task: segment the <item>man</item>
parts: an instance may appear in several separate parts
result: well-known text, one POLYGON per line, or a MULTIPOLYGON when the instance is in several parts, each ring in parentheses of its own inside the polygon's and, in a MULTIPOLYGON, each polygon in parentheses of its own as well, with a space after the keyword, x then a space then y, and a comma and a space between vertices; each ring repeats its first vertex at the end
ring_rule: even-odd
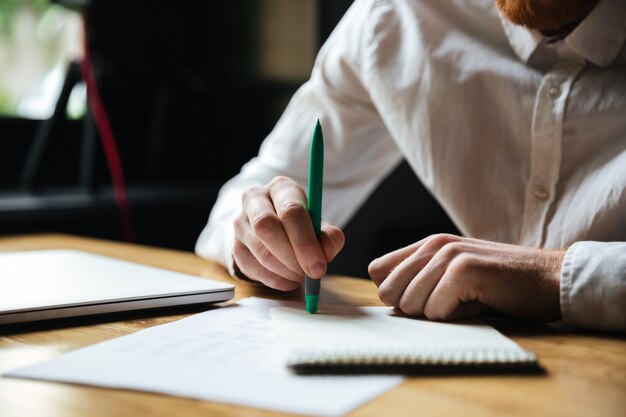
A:
POLYGON ((231 274, 281 290, 298 288, 305 273, 317 279, 344 245, 342 226, 385 176, 404 158, 466 236, 434 235, 372 261, 368 269, 383 302, 410 314, 441 321, 476 316, 490 308, 523 318, 547 321, 562 319, 573 326, 626 331, 626 25, 625 0, 497 0, 452 1, 364 0, 355 2, 320 51, 310 80, 299 89, 275 128, 254 158, 223 189, 197 245, 197 254, 226 263, 231 274), (325 222, 318 242, 307 214, 305 191, 309 140, 315 119, 320 118, 325 134, 325 222))

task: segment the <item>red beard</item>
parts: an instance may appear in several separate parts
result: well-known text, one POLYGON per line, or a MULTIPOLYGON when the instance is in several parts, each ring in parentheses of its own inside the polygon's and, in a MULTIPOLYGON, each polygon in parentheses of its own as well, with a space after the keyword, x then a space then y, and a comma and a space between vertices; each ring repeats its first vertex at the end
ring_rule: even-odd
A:
POLYGON ((496 0, 497 6, 509 20, 515 24, 521 25, 544 32, 557 32, 566 27, 576 24, 586 16, 596 4, 599 0, 496 0))

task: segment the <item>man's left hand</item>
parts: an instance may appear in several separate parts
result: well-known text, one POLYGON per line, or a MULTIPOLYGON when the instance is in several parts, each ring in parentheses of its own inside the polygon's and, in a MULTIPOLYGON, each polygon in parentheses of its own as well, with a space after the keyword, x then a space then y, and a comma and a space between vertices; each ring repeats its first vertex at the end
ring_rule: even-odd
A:
POLYGON ((559 295, 561 266, 565 250, 547 250, 497 243, 445 234, 430 236, 411 245, 387 254, 371 262, 369 266, 370 275, 377 286, 380 299, 387 305, 393 306, 410 315, 424 316, 432 320, 454 320, 475 317, 491 309, 522 318, 545 321, 554 321, 561 318, 559 295))

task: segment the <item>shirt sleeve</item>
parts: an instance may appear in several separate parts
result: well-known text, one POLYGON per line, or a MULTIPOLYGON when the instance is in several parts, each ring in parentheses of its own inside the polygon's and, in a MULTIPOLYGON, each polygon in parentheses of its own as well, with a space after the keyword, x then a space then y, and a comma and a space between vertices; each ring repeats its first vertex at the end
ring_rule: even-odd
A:
POLYGON ((602 242, 582 241, 574 244, 569 248, 565 256, 562 268, 561 277, 560 299, 562 316, 565 323, 578 327, 601 330, 626 331, 626 242, 602 242))
POLYGON ((250 187, 266 185, 275 176, 282 175, 290 177, 306 187, 310 140, 317 118, 322 124, 325 144, 323 218, 334 225, 343 226, 382 180, 400 163, 402 156, 371 100, 362 80, 367 74, 367 45, 372 26, 370 9, 374 1, 362 0, 353 4, 319 52, 310 79, 297 91, 276 126, 262 144, 258 156, 244 165, 240 173, 222 187, 207 223, 196 244, 196 253, 203 257, 213 259, 227 266, 234 276, 232 253, 234 242, 233 221, 241 210, 241 195, 250 187))

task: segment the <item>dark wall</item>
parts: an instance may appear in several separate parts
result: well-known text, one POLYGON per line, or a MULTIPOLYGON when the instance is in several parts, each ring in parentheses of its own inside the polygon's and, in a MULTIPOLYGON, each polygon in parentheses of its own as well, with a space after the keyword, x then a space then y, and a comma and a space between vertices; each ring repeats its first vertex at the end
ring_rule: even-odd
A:
MULTIPOLYGON (((300 83, 264 80, 256 75, 253 64, 259 52, 257 46, 259 1, 229 2, 92 0, 87 7, 89 44, 100 91, 115 134, 127 184, 138 243, 191 250, 197 236, 204 225, 221 184, 237 173, 242 164, 256 154, 259 144, 272 128, 286 102, 300 83)), ((123 238, 110 188, 110 179, 99 141, 89 162, 91 174, 87 182, 80 178, 81 153, 94 124, 88 126, 82 121, 58 119, 50 133, 31 185, 18 187, 28 156, 33 153, 34 139, 48 122, 0 117, 0 234, 8 234, 53 231, 116 239, 123 238)))
POLYGON ((160 1, 99 0, 93 2, 90 11, 90 39, 94 60, 102 70, 101 88, 117 133, 129 181, 203 182, 225 180, 236 173, 239 166, 255 153, 259 142, 270 130, 277 116, 271 104, 291 94, 298 85, 274 83, 258 79, 254 71, 255 57, 259 52, 256 48, 258 2, 160 1))

